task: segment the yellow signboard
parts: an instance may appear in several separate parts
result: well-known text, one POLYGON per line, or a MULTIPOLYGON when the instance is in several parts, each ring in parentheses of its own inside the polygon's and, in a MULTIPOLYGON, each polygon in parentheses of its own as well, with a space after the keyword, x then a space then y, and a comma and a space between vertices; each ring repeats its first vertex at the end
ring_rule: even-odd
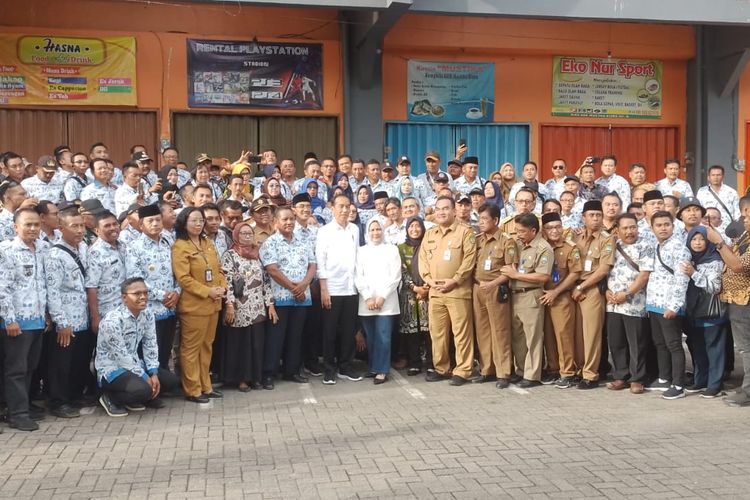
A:
POLYGON ((136 83, 136 44, 134 37, 81 38, 58 36, 30 36, 1 34, 0 39, 0 105, 120 105, 133 106, 137 104, 136 83))

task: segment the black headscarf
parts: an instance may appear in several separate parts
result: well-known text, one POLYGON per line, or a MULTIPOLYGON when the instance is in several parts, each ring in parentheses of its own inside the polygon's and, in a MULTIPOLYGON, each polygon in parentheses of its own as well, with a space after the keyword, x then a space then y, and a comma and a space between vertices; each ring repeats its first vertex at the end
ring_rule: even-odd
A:
POLYGON ((354 201, 355 206, 360 210, 370 210, 375 208, 374 203, 374 196, 371 187, 368 185, 360 185, 357 190, 357 194, 363 189, 367 190, 368 197, 367 201, 363 203, 359 203, 358 196, 355 196, 354 201))
POLYGON ((411 265, 411 274, 414 285, 420 287, 424 285, 424 282, 419 272, 419 262, 418 255, 420 250, 420 246, 426 232, 426 229, 422 218, 417 216, 411 216, 406 222, 405 229, 406 227, 406 238, 405 243, 410 247, 414 248, 411 265), (421 236, 417 239, 411 238, 408 233, 408 229, 413 222, 417 222, 421 229, 421 236))
POLYGON ((722 259, 713 243, 708 240, 706 227, 699 225, 692 228, 688 233, 686 240, 686 245, 691 254, 693 265, 697 267, 698 265, 716 261, 721 261, 722 259), (694 236, 699 233, 702 235, 705 241, 706 249, 701 252, 696 252, 691 249, 691 242, 694 236))

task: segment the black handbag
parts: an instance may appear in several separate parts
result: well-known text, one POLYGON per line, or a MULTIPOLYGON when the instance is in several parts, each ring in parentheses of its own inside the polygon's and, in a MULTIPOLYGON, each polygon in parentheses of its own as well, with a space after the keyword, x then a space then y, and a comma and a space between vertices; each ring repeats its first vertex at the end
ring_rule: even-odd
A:
POLYGON ((686 310, 689 317, 698 320, 714 320, 723 318, 726 314, 726 305, 720 299, 718 294, 714 294, 708 293, 704 290, 695 286, 691 283, 688 289, 686 299, 686 310))

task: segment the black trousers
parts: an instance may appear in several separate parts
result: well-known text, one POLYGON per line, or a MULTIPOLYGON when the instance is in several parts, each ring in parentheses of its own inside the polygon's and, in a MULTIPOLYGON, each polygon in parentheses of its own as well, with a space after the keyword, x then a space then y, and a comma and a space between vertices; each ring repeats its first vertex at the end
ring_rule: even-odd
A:
POLYGON ((646 377, 646 357, 648 348, 650 344, 646 336, 646 331, 644 327, 645 318, 623 315, 624 314, 606 312, 606 322, 609 339, 609 344, 613 365, 613 379, 618 380, 628 380, 632 382, 645 383, 646 377))
POLYGON ((325 371, 332 372, 338 368, 339 372, 346 372, 351 370, 355 349, 355 331, 358 308, 358 295, 349 296, 331 296, 331 309, 322 309, 323 356, 324 356, 325 371))
MULTIPOLYGON (((109 395, 111 401, 119 406, 139 404, 144 404, 152 399, 152 390, 150 385, 141 377, 128 370, 110 382, 102 379, 102 390, 109 395)), ((173 391, 179 385, 179 380, 176 375, 166 370, 160 368, 157 375, 160 382, 160 395, 164 393, 173 391)))
POLYGON ((652 331, 652 337, 656 350, 658 362, 659 378, 671 381, 671 384, 680 387, 684 387, 686 358, 682 343, 682 328, 683 318, 665 319, 661 313, 649 313, 649 317, 652 331))
POLYGON ((424 333, 419 332, 415 333, 407 333, 403 335, 406 340, 409 368, 423 368, 422 354, 421 351, 424 350, 426 357, 424 364, 425 368, 433 368, 432 363, 432 355, 431 338, 429 333, 424 333))
POLYGON ((95 387, 95 378, 89 368, 97 338, 89 330, 79 332, 75 332, 68 347, 61 347, 57 341, 57 334, 54 330, 46 335, 49 348, 48 373, 48 395, 50 408, 55 408, 65 404, 69 404, 82 397, 85 387, 93 391, 95 387))
POLYGON ((266 339, 264 351, 263 377, 275 377, 279 370, 279 361, 283 352, 283 367, 285 376, 299 375, 301 360, 301 343, 308 307, 302 306, 277 306, 276 310, 279 318, 275 325, 270 320, 266 322, 266 339))
POLYGON ((315 279, 311 285, 312 305, 307 308, 302 344, 302 360, 307 365, 316 365, 322 352, 322 336, 321 327, 322 321, 321 317, 322 311, 320 297, 319 282, 315 279))
POLYGON ((158 350, 159 364, 161 369, 168 370, 175 335, 177 320, 177 315, 172 316, 155 322, 158 350))
POLYGON ((23 416, 28 416, 29 406, 29 392, 32 376, 38 364, 41 352, 43 330, 28 330, 15 337, 9 337, 4 330, 1 334, 4 354, 3 375, 6 402, 8 409, 8 414, 11 419, 23 416))
POLYGON ((237 384, 244 382, 260 382, 262 375, 267 320, 245 327, 234 327, 225 325, 221 327, 224 333, 223 352, 221 364, 222 369, 221 376, 222 383, 237 384))

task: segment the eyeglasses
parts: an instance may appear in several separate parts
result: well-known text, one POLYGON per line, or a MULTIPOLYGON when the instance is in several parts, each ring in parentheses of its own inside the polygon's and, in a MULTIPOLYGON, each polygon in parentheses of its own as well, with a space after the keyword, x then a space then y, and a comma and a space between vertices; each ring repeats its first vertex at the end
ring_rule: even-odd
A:
POLYGON ((566 167, 565 166, 557 165, 553 165, 552 168, 554 170, 562 170, 566 167))
POLYGON ((189 220, 188 223, 195 225, 200 225, 204 224, 204 220, 202 219, 195 220, 195 219, 193 220, 189 220))
POLYGON ((148 291, 138 291, 136 292, 128 292, 124 293, 127 295, 131 295, 137 297, 147 297, 148 295, 148 291))
POLYGON ((254 235, 254 233, 252 232, 241 232, 240 231, 239 236, 244 237, 253 237, 254 235))

